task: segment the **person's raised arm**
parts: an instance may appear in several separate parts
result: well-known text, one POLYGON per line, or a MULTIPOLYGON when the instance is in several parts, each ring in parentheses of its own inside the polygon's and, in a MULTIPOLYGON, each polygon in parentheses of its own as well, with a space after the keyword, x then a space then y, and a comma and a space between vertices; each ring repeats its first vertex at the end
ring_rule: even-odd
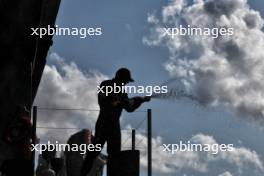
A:
POLYGON ((132 112, 134 111, 141 106, 142 103, 150 101, 151 98, 148 96, 142 97, 136 96, 138 97, 128 98, 127 94, 124 96, 126 96, 123 100, 123 108, 128 112, 132 112))

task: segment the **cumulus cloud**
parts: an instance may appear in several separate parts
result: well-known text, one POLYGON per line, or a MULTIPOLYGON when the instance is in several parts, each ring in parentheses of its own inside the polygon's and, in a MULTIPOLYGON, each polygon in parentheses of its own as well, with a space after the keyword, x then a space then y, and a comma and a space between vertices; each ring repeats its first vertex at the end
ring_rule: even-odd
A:
MULTIPOLYGON (((97 104, 96 86, 103 80, 108 78, 104 75, 97 71, 90 71, 87 73, 83 71, 74 63, 66 63, 62 57, 55 53, 52 53, 49 58, 52 64, 46 66, 35 103, 40 108, 38 112, 38 126, 76 128, 90 128, 94 125, 99 111, 52 110, 43 108, 77 108, 94 110, 99 108, 97 104)), ((161 137, 152 138, 153 150, 153 166, 154 172, 162 175, 167 174, 179 173, 182 171, 192 171, 204 174, 210 172, 210 166, 215 163, 222 162, 226 163, 240 170, 253 169, 257 172, 262 172, 263 168, 263 165, 259 158, 258 154, 254 151, 241 147, 235 148, 233 152, 225 153, 219 153, 213 157, 211 153, 197 152, 176 152, 174 155, 163 152, 163 146, 162 148, 163 138, 161 137)), ((79 130, 79 129, 71 130, 38 129, 38 134, 42 141, 49 140, 57 140, 64 143, 70 135, 79 130)), ((141 151, 141 166, 146 169, 147 167, 147 138, 139 129, 136 139, 137 142, 141 141, 138 146, 141 151)), ((192 137, 190 141, 203 144, 213 144, 217 143, 213 137, 202 134, 198 134, 192 137)), ((123 139, 131 138, 128 133, 123 133, 123 139)), ((129 139, 127 146, 131 146, 131 142, 129 139)), ((224 171, 225 176, 230 173, 224 171)), ((131 130, 131 127, 127 127, 126 130, 131 130)))
POLYGON ((66 63, 62 57, 55 53, 52 53, 49 57, 52 64, 45 67, 38 93, 34 104, 38 106, 38 126, 41 127, 64 128, 73 128, 71 129, 46 129, 38 128, 37 130, 38 134, 41 139, 50 140, 66 141, 66 140, 70 135, 79 130, 78 128, 87 128, 92 129, 97 118, 99 108, 97 102, 97 87, 101 81, 108 77, 97 71, 92 70, 86 73, 79 68, 74 62, 66 63), (56 108, 63 109, 84 109, 82 110, 55 110, 56 108), (49 109, 42 109, 47 108, 49 109))
POLYGON ((227 171, 223 173, 218 176, 231 176, 233 175, 229 172, 227 171))
MULTIPOLYGON (((220 151, 216 154, 212 154, 213 152, 212 150, 207 152, 193 151, 177 151, 173 154, 163 151, 163 138, 158 136, 158 137, 152 139, 153 153, 153 160, 152 164, 154 172, 160 174, 164 174, 181 173, 188 172, 192 174, 194 173, 203 175, 208 174, 215 175, 217 171, 212 168, 216 165, 220 169, 225 169, 224 164, 232 167, 233 171, 241 174, 248 172, 252 173, 252 170, 254 170, 255 175, 263 175, 264 171, 262 162, 259 156, 256 152, 251 150, 244 147, 234 147, 233 151, 220 151)), ((143 168, 147 168, 147 137, 140 133, 136 135, 136 141, 141 141, 137 147, 141 150, 141 165, 143 168)), ((209 144, 212 146, 216 144, 220 145, 214 138, 214 137, 203 134, 197 134, 188 139, 193 143, 205 145, 209 144)), ((230 172, 225 172, 220 176, 232 176, 230 172)), ((124 136, 125 139, 128 136, 124 136)), ((128 144, 131 145, 131 143, 128 144)))
POLYGON ((151 27, 149 36, 144 38, 143 42, 148 45, 157 46, 166 46, 171 56, 165 64, 165 68, 169 72, 171 76, 180 80, 184 86, 186 91, 196 96, 202 104, 209 105, 223 105, 234 110, 241 116, 248 117, 255 117, 252 119, 263 119, 264 115, 264 49, 264 45, 263 20, 258 11, 251 9, 246 0, 195 0, 191 3, 184 0, 171 0, 169 4, 162 8, 161 18, 156 14, 149 14, 148 21, 151 27), (234 33, 230 36, 220 36, 216 39, 211 36, 203 36, 199 35, 193 36, 188 36, 178 35, 173 37, 164 36, 164 32, 163 27, 179 27, 179 25, 204 28, 233 28, 234 33))

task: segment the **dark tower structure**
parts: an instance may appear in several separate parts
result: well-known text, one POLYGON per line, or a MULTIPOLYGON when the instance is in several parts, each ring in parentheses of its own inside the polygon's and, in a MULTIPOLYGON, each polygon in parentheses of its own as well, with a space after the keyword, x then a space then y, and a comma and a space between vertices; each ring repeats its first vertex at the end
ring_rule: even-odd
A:
MULTIPOLYGON (((0 63, 0 108, 1 106, 0 115, 0 167, 6 160, 23 159, 23 157, 17 154, 17 147, 13 143, 12 139, 9 143, 4 140, 5 132, 9 126, 14 126, 14 121, 16 109, 19 105, 25 107, 30 110, 37 91, 46 62, 46 56, 50 46, 52 45, 52 36, 45 36, 42 38, 36 35, 32 35, 32 28, 47 27, 47 25, 54 26, 59 7, 60 0, 0 0, 0 63)), ((23 175, 21 171, 19 175, 23 175)))

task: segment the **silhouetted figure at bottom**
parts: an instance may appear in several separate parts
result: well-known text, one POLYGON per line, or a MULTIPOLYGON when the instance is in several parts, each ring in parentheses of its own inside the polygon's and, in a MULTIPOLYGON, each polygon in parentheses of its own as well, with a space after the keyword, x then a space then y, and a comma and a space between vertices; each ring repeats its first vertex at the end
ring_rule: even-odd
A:
MULTIPOLYGON (((131 77, 130 71, 126 68, 122 68, 117 71, 115 76, 112 80, 108 80, 104 81, 100 84, 100 89, 98 92, 98 102, 100 107, 100 111, 99 116, 96 123, 95 130, 95 135, 93 141, 93 145, 100 144, 102 148, 106 141, 107 143, 107 153, 110 155, 121 152, 121 133, 120 124, 119 120, 123 109, 124 109, 128 112, 133 112, 144 102, 150 101, 150 97, 146 96, 147 97, 138 97, 128 98, 127 93, 119 92, 118 90, 115 92, 109 92, 111 86, 114 89, 115 86, 119 86, 121 89, 121 86, 134 81, 131 77)), ((100 151, 95 151, 91 152, 88 152, 84 161, 81 172, 81 176, 87 176, 92 167, 94 159, 99 155, 100 151)))

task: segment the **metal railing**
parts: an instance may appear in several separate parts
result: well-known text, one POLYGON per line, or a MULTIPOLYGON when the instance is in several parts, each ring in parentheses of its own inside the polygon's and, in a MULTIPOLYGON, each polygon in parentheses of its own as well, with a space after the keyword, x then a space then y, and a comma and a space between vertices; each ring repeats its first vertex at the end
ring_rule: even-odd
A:
MULTIPOLYGON (((32 134, 33 144, 36 144, 36 136, 43 137, 39 132, 45 133, 47 132, 52 133, 53 130, 54 134, 49 135, 56 139, 56 134, 74 134, 74 132, 78 132, 82 129, 87 129, 86 126, 89 126, 89 128, 92 132, 94 129, 95 117, 92 121, 92 119, 85 119, 89 121, 86 125, 79 122, 73 125, 73 127, 61 125, 54 125, 53 121, 50 121, 51 126, 47 123, 43 123, 45 116, 48 116, 48 119, 51 119, 60 124, 65 124, 65 119, 58 119, 63 117, 63 115, 59 115, 60 112, 65 114, 69 113, 69 116, 75 116, 71 118, 77 119, 79 116, 82 120, 86 117, 83 116, 91 116, 90 112, 94 112, 93 116, 97 116, 100 111, 95 109, 75 108, 60 108, 40 107, 34 106, 33 109, 32 118, 33 130, 32 134), (61 120, 64 123, 60 123, 61 120), (79 125, 82 124, 82 126, 79 125)), ((133 120, 137 119, 137 121, 130 124, 130 127, 126 127, 121 130, 122 136, 121 148, 123 149, 142 150, 147 150, 148 163, 148 176, 152 175, 152 130, 151 109, 144 111, 135 111, 132 115, 138 117, 133 119, 133 120), (141 144, 147 137, 147 148, 144 149, 141 144), (137 132, 138 135, 145 136, 146 138, 142 137, 136 135, 137 132), (138 118, 140 116, 142 118, 138 118)), ((35 164, 36 155, 34 151, 33 156, 33 160, 35 164)), ((72 120, 71 123, 75 123, 72 120)), ((68 138, 71 136, 65 136, 68 138)), ((125 120, 123 118, 121 121, 125 120)))

